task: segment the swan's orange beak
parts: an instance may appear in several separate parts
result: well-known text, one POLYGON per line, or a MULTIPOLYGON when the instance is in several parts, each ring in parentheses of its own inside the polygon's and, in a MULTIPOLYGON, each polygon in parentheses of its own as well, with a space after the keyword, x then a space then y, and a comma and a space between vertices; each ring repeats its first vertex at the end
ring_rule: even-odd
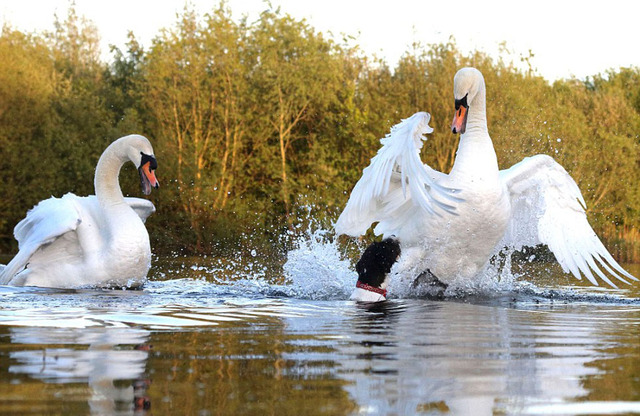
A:
POLYGON ((159 189, 159 183, 155 175, 154 169, 152 167, 152 161, 148 161, 141 165, 139 169, 142 190, 145 195, 149 195, 152 188, 159 189))
POLYGON ((455 107, 456 111, 452 122, 451 129, 454 134, 463 134, 466 130, 467 119, 469 106, 467 99, 469 98, 467 93, 463 98, 459 99, 455 99, 455 107))
POLYGON ((455 134, 459 133, 460 134, 464 133, 466 129, 467 118, 468 112, 468 107, 462 105, 458 105, 451 125, 452 132, 455 134))

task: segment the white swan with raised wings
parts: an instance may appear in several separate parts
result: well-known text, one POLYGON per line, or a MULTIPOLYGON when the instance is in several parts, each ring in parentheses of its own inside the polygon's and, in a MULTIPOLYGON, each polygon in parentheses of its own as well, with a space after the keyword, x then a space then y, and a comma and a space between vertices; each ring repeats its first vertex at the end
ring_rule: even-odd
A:
MULTIPOLYGON (((418 113, 396 125, 387 137, 381 140, 382 147, 355 187, 345 208, 335 225, 336 233, 354 236, 363 235, 373 223, 377 223, 374 234, 397 238, 403 250, 397 267, 417 274, 428 271, 446 285, 460 279, 473 279, 485 270, 491 257, 505 247, 516 249, 544 243, 549 247, 564 270, 579 278, 584 274, 594 285, 598 284, 594 273, 610 285, 615 286, 606 273, 626 283, 624 277, 637 280, 617 263, 603 245, 587 221, 584 200, 575 182, 564 169, 549 156, 539 155, 528 158, 508 169, 500 171, 495 151, 487 129, 485 84, 482 74, 476 68, 462 68, 454 77, 454 95, 456 111, 451 131, 462 134, 453 167, 449 175, 436 171, 420 161, 419 154, 425 134, 433 131, 428 125, 429 113, 418 113), (436 210, 425 210, 421 204, 423 190, 430 187, 425 178, 454 197, 444 201, 438 194, 433 198, 447 205, 449 212, 438 211, 438 202, 431 204, 436 210)), ((370 295, 357 288, 354 299, 371 299, 370 295)))

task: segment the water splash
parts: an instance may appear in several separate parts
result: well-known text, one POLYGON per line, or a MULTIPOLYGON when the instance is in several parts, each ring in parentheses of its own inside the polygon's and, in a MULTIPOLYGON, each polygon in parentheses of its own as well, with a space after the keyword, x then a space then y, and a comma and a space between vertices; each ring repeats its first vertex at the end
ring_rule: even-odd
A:
POLYGON ((357 279, 357 275, 352 266, 351 261, 344 256, 337 242, 333 237, 333 232, 320 228, 315 228, 311 223, 305 233, 298 237, 294 243, 295 248, 289 251, 283 269, 287 284, 280 287, 288 296, 309 299, 348 299, 357 279))
MULTIPOLYGON (((304 232, 296 237, 293 242, 294 248, 288 252, 287 259, 283 269, 287 283, 276 288, 283 294, 295 298, 322 300, 348 299, 354 288, 357 276, 351 261, 345 254, 343 249, 334 237, 334 231, 325 229, 311 220, 304 232)), ((485 295, 490 296, 511 292, 517 287, 518 274, 513 271, 511 265, 511 253, 507 253, 501 258, 489 263, 483 273, 473 280, 461 280, 453 282, 446 290, 419 282, 415 279, 425 270, 417 267, 405 271, 402 264, 396 264, 392 270, 389 288, 389 299, 418 298, 461 298, 467 296, 485 295)), ((409 259, 407 263, 414 263, 409 259)))
MULTIPOLYGON (((284 264, 277 261, 272 265, 273 259, 252 247, 249 239, 242 249, 247 255, 228 258, 184 258, 182 263, 173 266, 157 276, 166 283, 146 287, 168 294, 172 292, 201 300, 231 296, 256 298, 273 297, 287 297, 297 299, 326 300, 348 300, 354 288, 357 277, 353 263, 357 256, 346 251, 353 249, 353 245, 346 245, 338 241, 332 228, 324 225, 309 211, 307 217, 281 237, 280 246, 289 247, 284 264), (179 283, 173 285, 167 279, 179 278, 179 283)), ((512 262, 513 251, 495 256, 475 279, 460 279, 451 283, 446 290, 415 279, 426 269, 418 262, 413 262, 407 254, 403 253, 406 262, 413 265, 409 271, 398 264, 393 268, 389 288, 389 299, 428 298, 459 300, 480 299, 484 302, 506 297, 514 297, 525 302, 532 300, 539 302, 562 300, 604 303, 616 302, 628 295, 609 290, 597 293, 590 287, 579 293, 572 290, 571 286, 558 288, 558 272, 545 267, 542 274, 546 276, 539 281, 529 271, 522 268, 522 260, 531 262, 535 255, 521 255, 512 262)), ((365 249, 356 242, 358 253, 365 249)))

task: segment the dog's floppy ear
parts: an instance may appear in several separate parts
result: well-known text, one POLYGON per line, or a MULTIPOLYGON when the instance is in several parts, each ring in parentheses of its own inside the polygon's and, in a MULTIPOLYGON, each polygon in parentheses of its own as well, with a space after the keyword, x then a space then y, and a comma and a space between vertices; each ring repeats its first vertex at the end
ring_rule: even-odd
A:
POLYGON ((396 239, 388 238, 380 242, 374 242, 366 249, 356 265, 356 270, 359 276, 359 281, 363 282, 375 287, 379 287, 384 281, 391 268, 396 261, 400 254, 400 246, 396 239))

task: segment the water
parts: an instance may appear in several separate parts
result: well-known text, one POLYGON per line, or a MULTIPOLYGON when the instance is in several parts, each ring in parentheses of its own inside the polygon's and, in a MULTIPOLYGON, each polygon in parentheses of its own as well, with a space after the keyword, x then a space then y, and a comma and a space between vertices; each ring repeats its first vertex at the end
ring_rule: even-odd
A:
MULTIPOLYGON (((251 256, 252 267, 211 259, 179 259, 152 270, 153 280, 141 291, 62 290, 0 287, 0 415, 161 415, 268 414, 287 415, 534 414, 640 414, 640 285, 618 290, 569 285, 575 283, 552 269, 501 280, 472 293, 459 291, 437 301, 410 295, 398 282, 391 300, 378 305, 359 305, 346 300, 356 280, 349 263, 340 257, 338 248, 315 234, 291 253, 278 284, 266 282, 259 254, 251 256)), ((638 276, 640 268, 629 270, 638 276)))

